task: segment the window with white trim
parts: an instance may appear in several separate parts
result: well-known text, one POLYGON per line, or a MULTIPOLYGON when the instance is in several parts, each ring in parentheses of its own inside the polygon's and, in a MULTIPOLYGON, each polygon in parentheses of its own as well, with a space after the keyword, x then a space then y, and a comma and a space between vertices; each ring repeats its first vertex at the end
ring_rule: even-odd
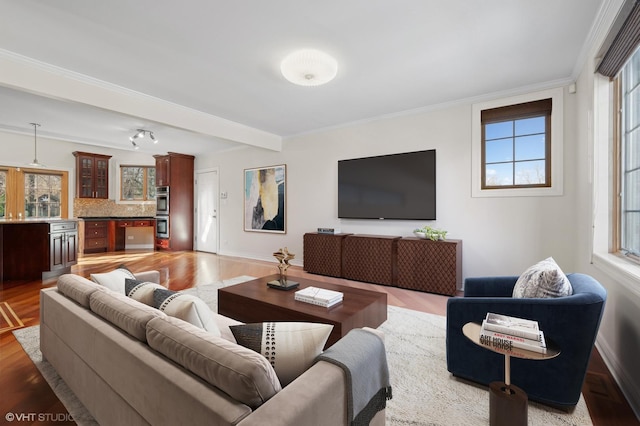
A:
POLYGON ((472 105, 472 197, 558 196, 563 194, 563 150, 564 88, 555 88, 532 93, 479 103, 472 105))

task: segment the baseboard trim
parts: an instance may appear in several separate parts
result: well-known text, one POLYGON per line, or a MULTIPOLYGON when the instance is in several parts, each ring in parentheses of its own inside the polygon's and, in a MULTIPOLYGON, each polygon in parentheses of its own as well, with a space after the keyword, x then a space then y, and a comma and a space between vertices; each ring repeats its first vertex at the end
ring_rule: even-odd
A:
POLYGON ((614 352, 604 339, 598 338, 595 345, 599 352, 604 362, 629 404, 637 418, 640 419, 640 390, 635 384, 632 377, 628 374, 626 372, 617 358, 614 352))

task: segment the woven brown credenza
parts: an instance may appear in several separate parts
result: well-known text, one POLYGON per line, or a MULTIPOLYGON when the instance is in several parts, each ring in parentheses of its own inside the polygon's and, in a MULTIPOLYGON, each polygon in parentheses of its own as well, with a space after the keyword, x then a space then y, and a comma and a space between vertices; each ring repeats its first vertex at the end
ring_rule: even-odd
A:
POLYGON ((306 233, 304 237, 304 268, 307 272, 361 281, 447 295, 455 295, 462 285, 462 240, 449 240, 435 241, 410 237, 367 235, 306 233))

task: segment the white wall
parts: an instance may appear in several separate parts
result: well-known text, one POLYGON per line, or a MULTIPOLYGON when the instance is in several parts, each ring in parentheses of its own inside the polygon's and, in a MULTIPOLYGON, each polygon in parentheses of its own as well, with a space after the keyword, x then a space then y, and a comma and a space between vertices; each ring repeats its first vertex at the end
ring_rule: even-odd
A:
MULTIPOLYGON (((337 160, 428 149, 437 149, 437 220, 428 224, 448 230, 448 238, 463 240, 463 276, 518 274, 531 264, 552 255, 566 271, 574 271, 575 211, 575 163, 572 155, 565 155, 565 195, 549 197, 471 198, 471 103, 466 103, 443 109, 363 123, 290 138, 284 142, 282 152, 271 152, 254 147, 196 158, 196 169, 219 167, 221 191, 228 193, 228 198, 222 201, 219 211, 220 225, 220 254, 269 259, 276 249, 286 246, 295 254, 297 263, 301 265, 303 250, 303 233, 315 231, 319 227, 336 227, 345 232, 368 234, 410 236, 414 228, 428 223, 420 221, 341 220, 337 218, 337 160), (278 164, 287 164, 287 235, 243 232, 243 169, 278 164)), ((565 91, 565 150, 571 152, 576 142, 573 130, 575 99, 565 91)))
MULTIPOLYGON (((69 171, 70 198, 69 203, 69 215, 73 217, 73 199, 75 192, 75 158, 71 152, 79 151, 112 155, 110 160, 109 193, 109 198, 114 200, 118 197, 117 186, 118 164, 155 165, 155 160, 151 154, 142 153, 132 150, 119 150, 50 139, 38 136, 37 153, 37 158, 39 162, 45 165, 50 169, 69 171)), ((33 136, 11 133, 0 131, 0 165, 18 167, 26 167, 34 159, 34 143, 33 136)))

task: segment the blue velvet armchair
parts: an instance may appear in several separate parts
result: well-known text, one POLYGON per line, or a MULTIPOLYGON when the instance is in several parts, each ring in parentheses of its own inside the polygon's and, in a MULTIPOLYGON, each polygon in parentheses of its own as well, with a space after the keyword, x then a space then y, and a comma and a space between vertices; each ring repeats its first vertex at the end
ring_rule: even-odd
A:
POLYGON ((546 337, 553 340, 561 350, 560 356, 549 360, 537 361, 511 358, 511 382, 525 391, 530 399, 556 407, 570 409, 578 402, 603 312, 606 299, 606 290, 593 278, 587 275, 575 273, 567 275, 573 289, 573 295, 553 299, 511 298, 517 276, 504 277, 466 278, 464 297, 448 299, 447 311, 446 353, 448 370, 455 376, 486 385, 494 381, 504 381, 504 357, 475 344, 462 334, 462 327, 469 322, 481 322, 489 312, 537 320, 546 337))

